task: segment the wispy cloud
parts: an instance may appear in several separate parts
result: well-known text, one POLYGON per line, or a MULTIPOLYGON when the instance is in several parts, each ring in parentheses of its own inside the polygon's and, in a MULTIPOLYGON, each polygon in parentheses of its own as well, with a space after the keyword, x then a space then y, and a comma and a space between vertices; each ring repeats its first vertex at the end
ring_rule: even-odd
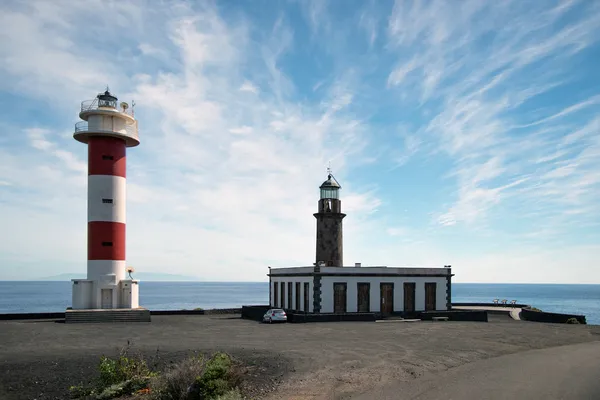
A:
MULTIPOLYGON (((71 139, 80 101, 93 97, 108 84, 122 100, 135 99, 142 145, 128 150, 128 258, 141 270, 174 269, 212 279, 263 279, 264 264, 311 264, 314 251, 314 217, 319 186, 330 160, 342 185, 347 259, 398 265, 405 263, 449 263, 446 258, 461 260, 468 266, 478 262, 469 243, 492 247, 501 240, 513 246, 537 246, 577 237, 579 241, 572 251, 597 251, 585 245, 600 225, 597 197, 600 193, 599 84, 593 72, 600 30, 600 7, 596 2, 464 1, 458 3, 397 1, 393 4, 372 1, 348 5, 322 1, 278 3, 256 13, 242 4, 226 8, 210 2, 174 4, 92 0, 82 3, 35 1, 0 4, 0 86, 7 134, 0 139, 0 219, 20 228, 2 231, 0 253, 11 254, 12 276, 19 274, 18 254, 26 254, 30 263, 82 270, 85 264, 86 147, 71 139), (24 243, 37 249, 34 255, 24 243)), ((539 253, 533 258, 514 256, 513 262, 539 261, 552 256, 539 253)))

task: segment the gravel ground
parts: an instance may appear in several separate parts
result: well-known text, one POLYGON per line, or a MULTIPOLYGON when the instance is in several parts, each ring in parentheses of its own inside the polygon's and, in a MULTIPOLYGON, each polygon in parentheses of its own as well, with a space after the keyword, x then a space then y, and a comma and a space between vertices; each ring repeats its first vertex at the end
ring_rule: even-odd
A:
POLYGON ((0 321, 0 399, 66 399, 68 386, 85 382, 95 376, 99 355, 115 355, 129 340, 133 349, 151 358, 158 353, 159 363, 163 365, 184 358, 194 352, 227 351, 250 366, 247 388, 252 398, 281 399, 344 399, 393 382, 410 380, 432 372, 441 371, 477 360, 533 349, 600 340, 600 326, 546 324, 514 321, 502 316, 491 316, 488 323, 466 322, 390 322, 382 323, 350 322, 266 325, 228 315, 194 315, 190 316, 153 316, 151 323, 125 324, 66 324, 51 320, 29 321, 0 321))

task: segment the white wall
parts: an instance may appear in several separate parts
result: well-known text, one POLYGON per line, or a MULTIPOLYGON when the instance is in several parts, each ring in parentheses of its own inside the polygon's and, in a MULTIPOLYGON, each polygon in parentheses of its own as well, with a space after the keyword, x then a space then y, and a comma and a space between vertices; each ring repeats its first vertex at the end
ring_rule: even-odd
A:
POLYGON ((88 309, 93 308, 92 300, 93 286, 93 281, 83 280, 72 280, 72 309, 76 310, 79 309, 88 309))
POLYGON ((100 221, 126 223, 126 179, 120 176, 102 175, 88 175, 88 221, 100 221), (112 204, 108 203, 102 203, 104 198, 113 200, 112 204))
POLYGON ((113 116, 101 114, 94 115, 90 115, 88 118, 88 131, 103 131, 116 132, 124 134, 127 134, 126 127, 126 119, 119 116, 113 116))
POLYGON ((132 280, 127 279, 120 282, 121 292, 122 294, 119 303, 119 308, 139 308, 139 288, 138 281, 132 280))
POLYGON ((433 282, 437 283, 436 294, 436 310, 446 310, 446 278, 442 277, 349 277, 338 276, 340 277, 322 277, 321 282, 321 312, 326 313, 333 312, 333 286, 334 282, 347 282, 347 312, 357 312, 357 283, 361 282, 370 283, 370 312, 380 312, 380 283, 385 282, 394 283, 394 312, 402 312, 404 308, 404 282, 415 282, 415 311, 425 311, 425 282, 433 282))
POLYGON ((275 303, 274 298, 275 291, 273 286, 276 282, 279 286, 277 291, 278 299, 278 307, 284 308, 295 309, 296 282, 300 282, 300 311, 304 311, 313 312, 313 278, 309 276, 304 277, 272 277, 271 281, 270 298, 270 306, 274 306, 275 303), (304 296, 303 292, 305 282, 309 284, 308 297, 309 295, 309 310, 304 310, 304 296), (280 282, 284 282, 286 291, 285 296, 285 305, 279 304, 281 296, 281 289, 280 282), (287 304, 288 300, 288 290, 287 283, 292 282, 292 305, 287 304))

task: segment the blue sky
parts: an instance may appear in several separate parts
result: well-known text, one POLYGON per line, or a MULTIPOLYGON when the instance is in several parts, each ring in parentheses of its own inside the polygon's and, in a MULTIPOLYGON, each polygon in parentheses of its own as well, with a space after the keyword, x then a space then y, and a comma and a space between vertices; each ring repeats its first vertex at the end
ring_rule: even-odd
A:
POLYGON ((193 275, 205 280, 265 280, 266 266, 311 265, 315 251, 315 209, 328 162, 343 187, 345 265, 453 266, 456 282, 537 282, 600 283, 600 205, 600 3, 589 1, 422 1, 252 1, 192 2, 91 0, 83 2, 7 1, 0 3, 0 103, 2 109, 0 147, 0 279, 23 279, 86 270, 86 148, 72 138, 80 101, 92 98, 108 84, 121 101, 135 100, 142 144, 128 151, 128 263, 140 271, 193 275))

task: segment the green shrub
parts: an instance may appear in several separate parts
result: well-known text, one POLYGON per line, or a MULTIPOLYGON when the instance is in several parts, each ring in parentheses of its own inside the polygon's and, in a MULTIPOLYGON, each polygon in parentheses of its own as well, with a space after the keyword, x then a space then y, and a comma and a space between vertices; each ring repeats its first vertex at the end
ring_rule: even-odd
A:
POLYGON ((566 323, 569 324, 580 324, 579 320, 578 320, 575 318, 571 318, 567 319, 566 323))
POLYGON ((212 399, 225 394, 230 389, 229 374, 232 364, 231 358, 226 353, 217 353, 207 361, 203 374, 196 380, 201 396, 200 398, 212 399))
POLYGON ((152 398, 158 400, 173 400, 186 399, 188 396, 188 390, 197 377, 202 375, 206 363, 202 357, 192 357, 174 365, 171 369, 153 378, 150 384, 152 398))
POLYGON ((151 375, 145 361, 141 358, 137 359, 128 357, 126 353, 122 353, 118 358, 114 359, 102 356, 99 367, 100 376, 99 379, 99 386, 103 388, 139 377, 146 377, 151 375))
POLYGON ((77 386, 71 386, 69 389, 70 397, 76 399, 92 395, 93 393, 93 389, 81 385, 77 386))
POLYGON ((196 400, 213 399, 234 400, 241 399, 239 391, 233 390, 239 382, 240 374, 237 367, 228 354, 222 353, 217 353, 207 360, 200 358, 192 358, 177 364, 169 371, 153 379, 150 386, 153 399, 158 400, 196 400))
POLYGON ((234 363, 230 356, 224 353, 216 353, 208 359, 201 357, 192 357, 175 364, 168 370, 161 374, 151 372, 143 358, 130 357, 126 348, 117 358, 101 357, 99 368, 99 376, 94 387, 72 386, 69 390, 73 398, 82 398, 104 400, 135 394, 145 389, 150 398, 156 400, 239 400, 243 398, 237 388, 240 381, 242 371, 238 364, 234 363))
POLYGON ((121 350, 118 358, 101 357, 100 362, 98 366, 99 376, 96 381, 94 387, 87 388, 82 386, 74 386, 69 389, 72 398, 85 398, 89 397, 97 399, 110 399, 124 395, 131 394, 137 391, 148 387, 150 378, 156 374, 150 371, 145 361, 141 356, 137 357, 133 357, 129 355, 129 344, 121 350))
POLYGON ((543 311, 535 307, 530 307, 529 310, 532 311, 541 312, 543 311))

